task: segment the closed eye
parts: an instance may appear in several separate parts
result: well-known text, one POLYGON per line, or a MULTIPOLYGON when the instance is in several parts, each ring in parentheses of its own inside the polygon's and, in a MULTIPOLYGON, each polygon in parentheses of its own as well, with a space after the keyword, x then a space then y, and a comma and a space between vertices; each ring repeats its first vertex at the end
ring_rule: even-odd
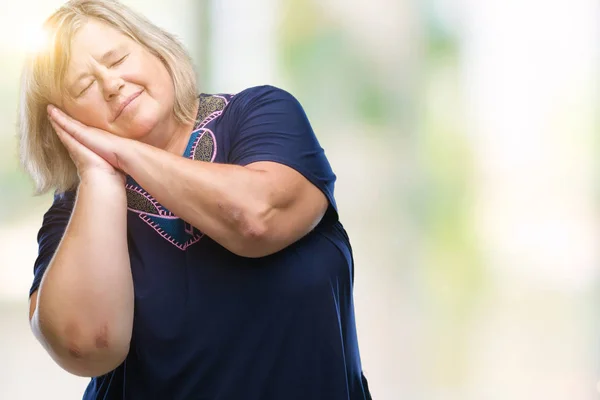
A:
POLYGON ((95 81, 96 80, 92 80, 89 85, 82 90, 79 94, 78 97, 83 95, 93 84, 95 81))
POLYGON ((129 55, 126 55, 124 56, 114 63, 110 65, 110 68, 120 65, 127 57, 129 55))

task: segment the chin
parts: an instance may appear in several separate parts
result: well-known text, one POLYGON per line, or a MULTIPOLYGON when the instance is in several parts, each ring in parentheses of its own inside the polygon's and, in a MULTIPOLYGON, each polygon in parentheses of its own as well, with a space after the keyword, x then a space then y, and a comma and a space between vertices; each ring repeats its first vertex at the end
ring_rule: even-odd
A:
POLYGON ((149 115, 140 115, 138 114, 124 126, 123 132, 123 136, 124 136, 130 139, 141 141, 145 141, 146 137, 151 134, 153 130, 157 127, 158 123, 157 118, 149 115))

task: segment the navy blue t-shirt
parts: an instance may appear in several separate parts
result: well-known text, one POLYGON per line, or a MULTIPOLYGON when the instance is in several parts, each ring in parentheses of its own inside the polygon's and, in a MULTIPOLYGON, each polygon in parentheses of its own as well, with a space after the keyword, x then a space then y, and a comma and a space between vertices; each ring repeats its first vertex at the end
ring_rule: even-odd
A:
MULTIPOLYGON (((248 89, 236 95, 201 95, 197 124, 183 156, 199 161, 243 165, 258 161, 271 161, 287 165, 300 173, 323 192, 329 201, 327 214, 315 229, 297 242, 270 256, 252 259, 235 255, 172 213, 128 176, 126 186, 128 206, 127 234, 135 294, 134 323, 130 351, 124 363, 112 372, 91 380, 83 399, 256 400, 362 400, 371 398, 361 366, 356 331, 352 296, 354 267, 349 239, 339 220, 334 197, 335 176, 300 104, 289 93, 271 86, 262 86, 248 89)), ((36 290, 64 232, 74 205, 75 192, 56 195, 53 204, 46 214, 38 236, 39 254, 34 267, 35 276, 30 294, 36 290)))

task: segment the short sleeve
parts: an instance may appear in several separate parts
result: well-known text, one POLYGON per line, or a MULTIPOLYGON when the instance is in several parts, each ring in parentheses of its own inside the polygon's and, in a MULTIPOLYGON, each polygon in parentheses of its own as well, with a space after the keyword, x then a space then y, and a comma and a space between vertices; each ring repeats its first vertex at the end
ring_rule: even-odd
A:
POLYGON ((38 255, 34 265, 34 279, 29 293, 30 297, 39 287, 43 276, 63 236, 70 218, 74 206, 75 192, 67 192, 62 194, 55 194, 53 203, 44 216, 42 225, 38 233, 37 239, 38 243, 38 255))
POLYGON ((337 207, 334 196, 334 188, 336 177, 322 148, 300 103, 289 92, 270 86, 263 86, 248 89, 236 95, 231 102, 229 111, 235 120, 230 139, 229 163, 244 166, 254 162, 267 161, 280 163, 296 170, 324 193, 330 204, 328 212, 334 214, 337 220, 337 207))

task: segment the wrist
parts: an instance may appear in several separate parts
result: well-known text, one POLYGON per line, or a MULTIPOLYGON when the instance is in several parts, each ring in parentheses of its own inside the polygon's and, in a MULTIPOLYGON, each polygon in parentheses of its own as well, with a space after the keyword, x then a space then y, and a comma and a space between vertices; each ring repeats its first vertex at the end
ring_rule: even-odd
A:
POLYGON ((112 171, 98 168, 94 168, 87 170, 80 173, 80 186, 103 187, 115 187, 124 188, 126 179, 124 174, 116 169, 112 171))

